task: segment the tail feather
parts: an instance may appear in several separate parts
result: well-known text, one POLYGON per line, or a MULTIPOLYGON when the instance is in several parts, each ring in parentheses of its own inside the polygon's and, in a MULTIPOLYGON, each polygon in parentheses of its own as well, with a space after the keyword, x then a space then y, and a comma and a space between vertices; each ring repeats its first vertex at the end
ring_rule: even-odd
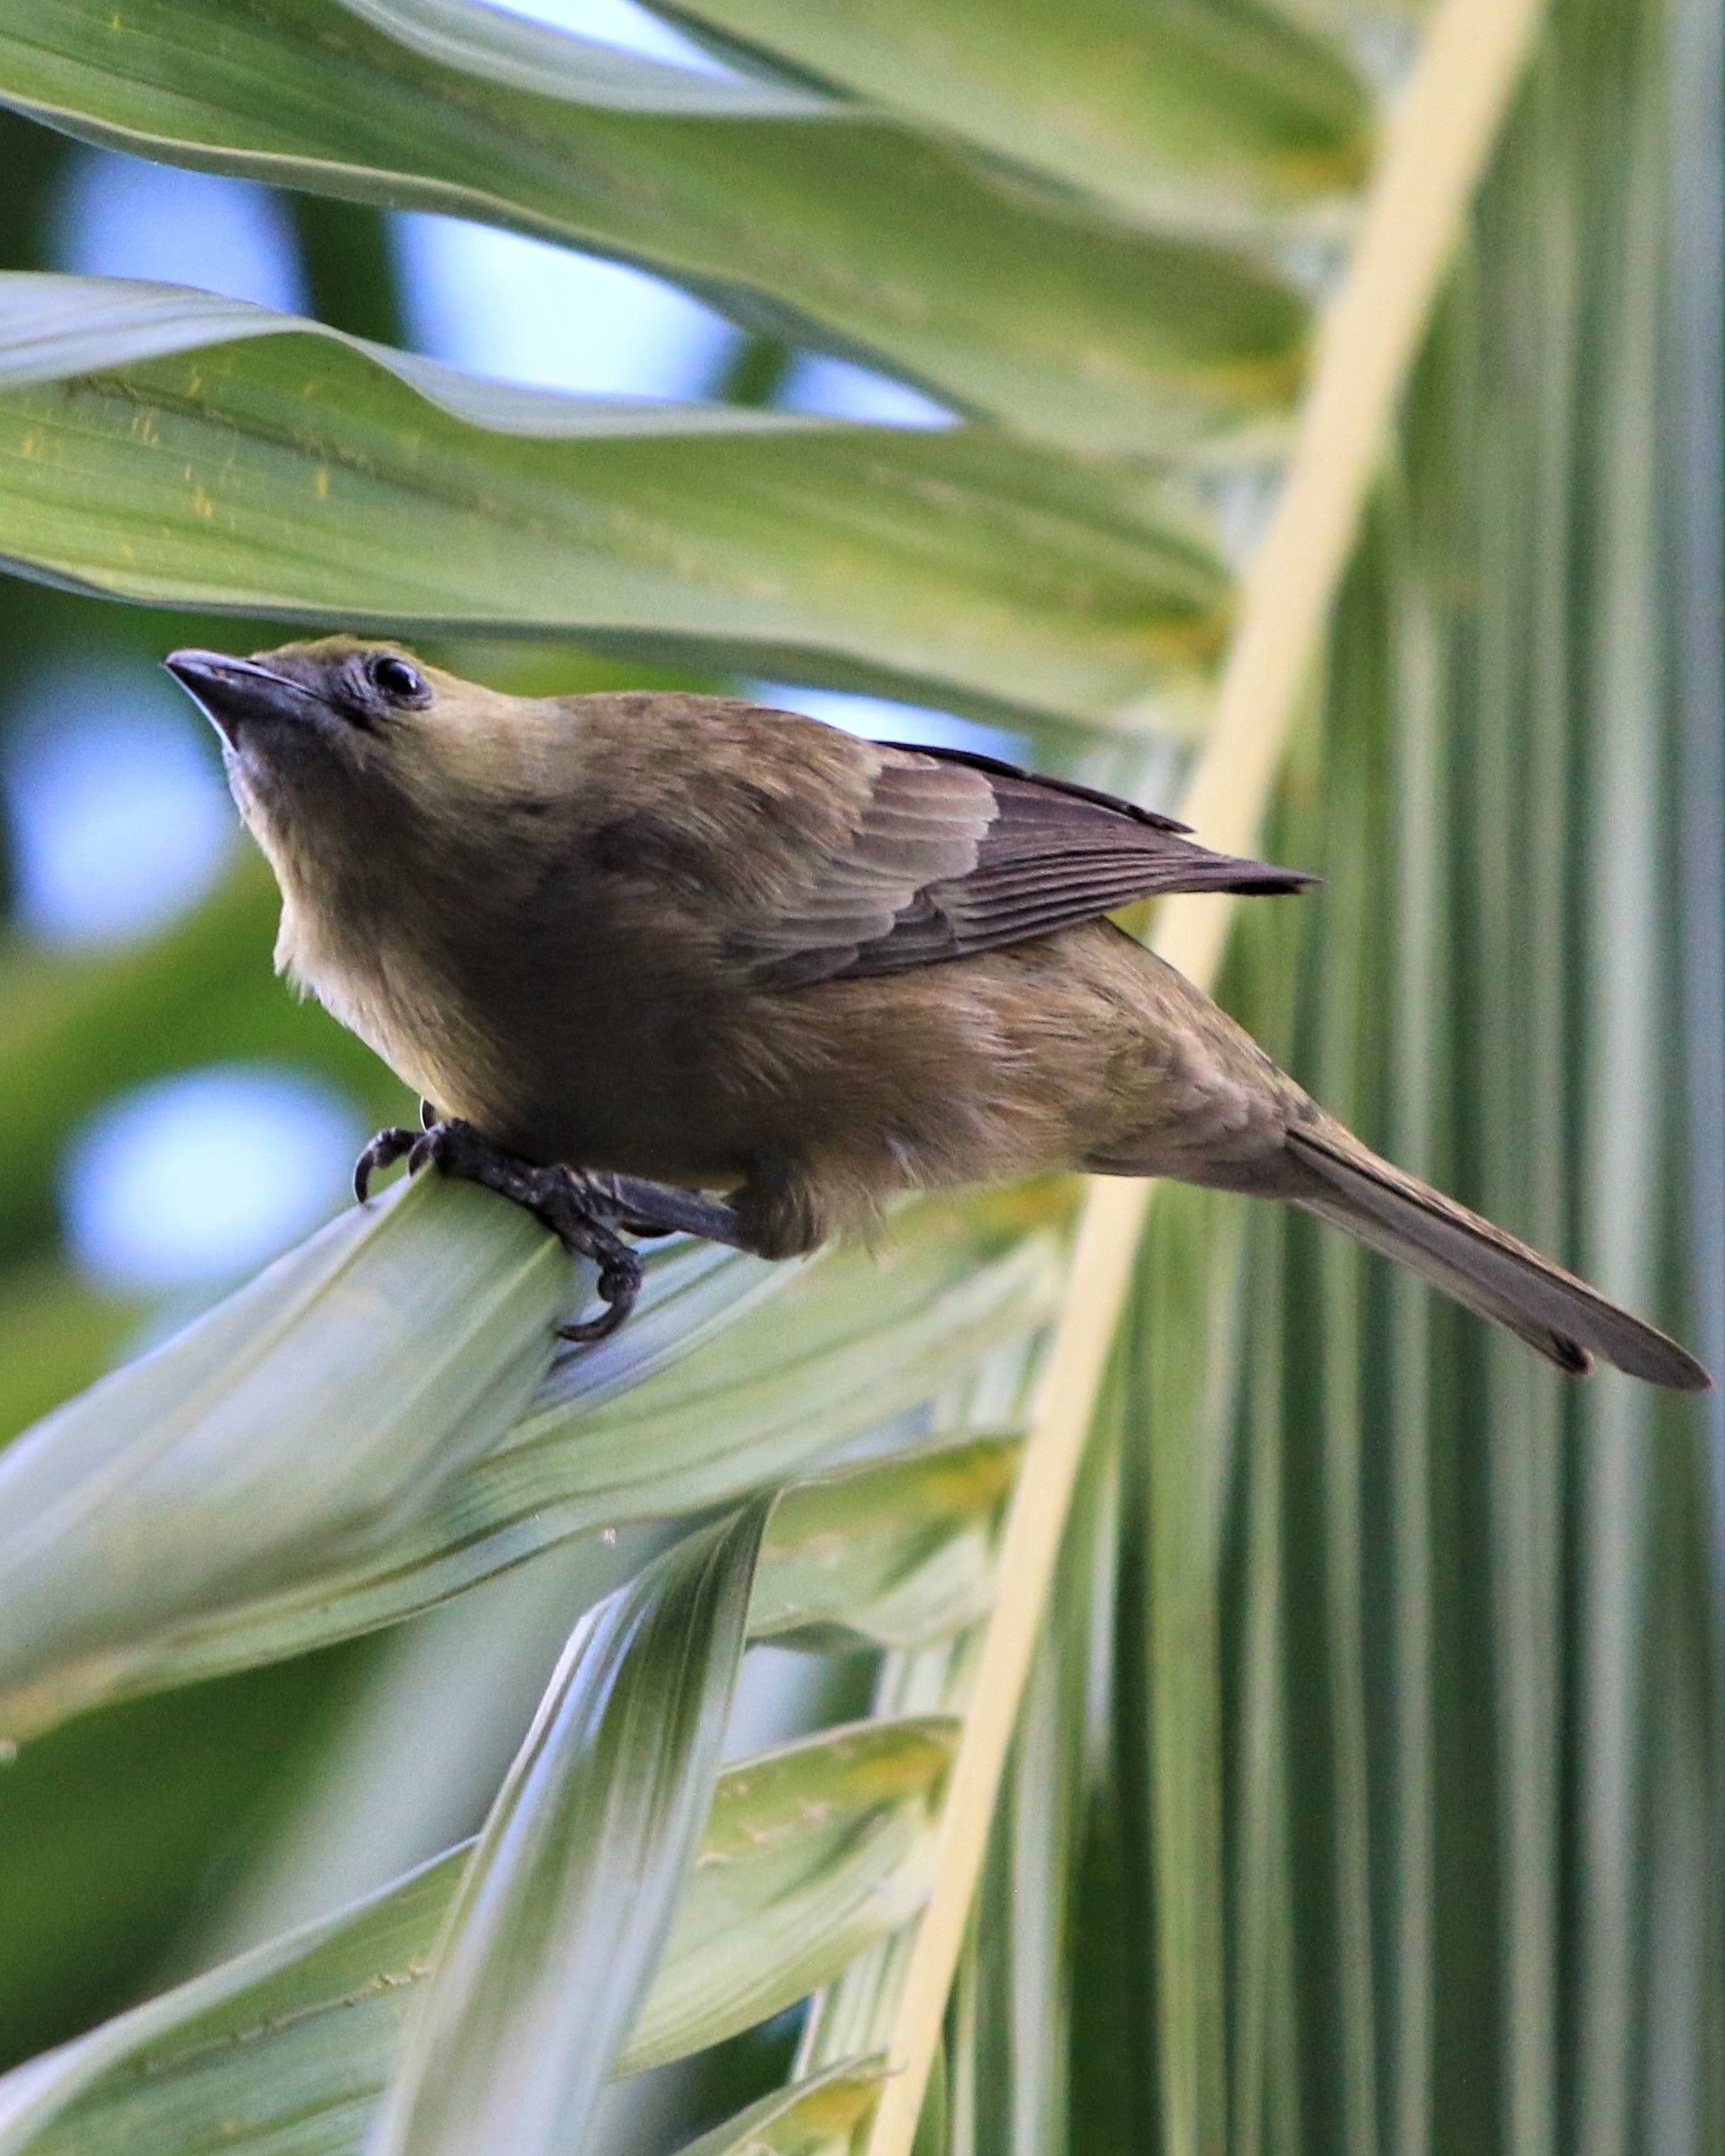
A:
POLYGON ((1630 1374, 1663 1387, 1693 1391, 1707 1389, 1712 1381, 1703 1366, 1670 1338, 1606 1300, 1587 1285, 1488 1222, 1377 1157, 1340 1125, 1328 1119, 1288 1129, 1288 1154, 1307 1172, 1289 1195, 1306 1210, 1400 1262, 1481 1316, 1506 1326, 1565 1371, 1584 1375, 1596 1355, 1630 1374))

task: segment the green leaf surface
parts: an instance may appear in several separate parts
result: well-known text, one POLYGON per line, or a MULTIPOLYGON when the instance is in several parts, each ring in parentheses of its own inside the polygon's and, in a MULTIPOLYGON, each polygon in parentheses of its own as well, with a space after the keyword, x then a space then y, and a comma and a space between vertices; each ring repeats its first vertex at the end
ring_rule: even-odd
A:
POLYGON ((884 2059, 844 2061, 819 2074, 777 2089, 678 2151, 678 2156, 849 2156, 857 2130, 871 2111, 884 2076, 884 2059))
MULTIPOLYGON (((1108 1636, 1118 1571, 1116 1544, 1120 1526, 1112 1430, 1100 1426, 1094 1434, 1069 1522, 1044 1630, 1029 1677, 980 1888, 965 1971, 958 1984, 946 2071, 955 2092, 968 2082, 962 2101, 951 2105, 954 2128, 968 2121, 969 2139, 955 2132, 954 2150, 1038 2149, 1062 2146, 1072 2095, 1075 1959, 1108 1956, 1099 1924, 1076 1928, 1075 1884, 1086 1796, 1095 1785, 1107 1735, 1100 1720, 1112 1676, 1108 1636)), ((1105 1921, 1108 1929, 1132 1925, 1135 1908, 1125 1897, 1105 1921)))
MULTIPOLYGON (((408 2007, 424 1976, 468 1853, 464 1845, 348 1910, 209 1972, 0 2079, 0 2156, 206 2156, 230 2148, 250 2156, 357 2156, 400 2046, 408 2007)), ((673 2021, 693 2050, 747 2026, 760 1996, 785 2003, 838 1973, 850 1955, 909 1914, 925 1891, 932 1856, 931 1806, 951 1755, 951 1724, 913 1719, 836 1731, 725 1770, 656 1982, 617 2070, 629 2073, 667 2052, 673 2021), (747 1945, 755 1921, 767 1926, 771 1954, 747 1945), (817 1914, 839 1919, 830 1932, 814 1928, 817 1914)))
POLYGON ((901 0, 677 0, 672 17, 795 65, 932 130, 952 132, 981 149, 1108 201, 1146 222, 1212 231, 1261 228, 1267 217, 1359 187, 1372 135, 1371 98, 1340 46, 1257 0, 1190 0, 1180 7, 1147 7, 1127 0, 1083 0, 1055 10, 1037 0, 950 0, 937 8, 901 0))
POLYGON ((524 1213, 472 1186, 427 1184, 366 1210, 354 1208, 163 1346, 78 1396, 0 1454, 0 1728, 14 1738, 54 1717, 66 1686, 100 1695, 103 1668, 122 1668, 144 1639, 389 1546, 431 1494, 502 1436, 550 1360, 553 1326, 571 1301, 570 1269, 554 1241, 524 1213))
POLYGON ((1266 265, 1229 251, 1133 231, 1117 219, 1013 181, 868 107, 838 102, 770 114, 719 111, 719 91, 685 88, 683 110, 617 109, 619 61, 541 31, 532 50, 475 0, 368 0, 363 10, 329 0, 135 0, 118 14, 98 0, 8 0, 0 16, 0 98, 50 124, 148 154, 366 201, 453 212, 642 262, 761 327, 878 358, 960 406, 1086 449, 1152 449, 1289 404, 1299 381, 1308 317, 1303 300, 1266 265))
MULTIPOLYGON (((415 1516, 344 1569, 308 1551, 300 1579, 263 1598, 234 1597, 208 1612, 153 1630, 49 1621, 10 1653, 12 1723, 21 1734, 96 1704, 269 1660, 391 1623, 574 1535, 640 1519, 673 1517, 774 1485, 811 1460, 933 1395, 992 1347, 1043 1322, 1060 1293, 1064 1192, 915 1203, 895 1217, 886 1259, 841 1247, 807 1266, 776 1266, 703 1245, 654 1262, 639 1315, 616 1338, 552 1371, 538 1400, 496 1442, 520 1390, 488 1399, 483 1422, 495 1449, 417 1497, 415 1516)), ((354 1447, 388 1449, 391 1425, 353 1421, 371 1410, 367 1393, 283 1450, 308 1482, 326 1452, 344 1464, 354 1447)), ((53 1609, 107 1608, 102 1580, 86 1578, 101 1548, 87 1538, 52 1555, 53 1609)), ((427 1179, 413 1204, 444 1218, 447 1203, 466 1203, 463 1187, 427 1179)), ((243 1311, 209 1347, 210 1369, 223 1339, 250 1337, 243 1311)), ((125 1510, 109 1501, 103 1535, 127 1535, 125 1510)), ((201 1323, 208 1329, 236 1309, 233 1300, 201 1323)))
POLYGON ((461 0, 337 0, 339 5, 390 40, 441 66, 484 80, 599 110, 710 117, 814 116, 840 110, 834 100, 813 90, 759 77, 740 79, 686 68, 461 0))
POLYGON ((407 2007, 429 1969, 431 1951, 471 1845, 464 1845, 357 1905, 261 1947, 167 1992, 0 2078, 0 2149, 7 2156, 196 2156, 231 2146, 257 2156, 331 2156, 359 2150, 400 2044, 407 2007))
POLYGON ((467 2156, 477 2149, 509 2150, 512 2156, 551 2156, 581 2145, 613 2059, 652 1978, 711 1796, 744 1636, 749 1590, 766 1507, 759 1503, 682 1541, 582 1618, 465 1867, 435 1952, 431 1981, 415 2004, 381 2115, 367 2143, 374 2156, 467 2156))
POLYGON ((929 1445, 811 1478, 780 1493, 764 1544, 751 1612, 751 1634, 785 1645, 840 1651, 861 1644, 908 1650, 947 1636, 985 1614, 992 1596, 995 1530, 1018 1465, 1019 1440, 999 1436, 929 1445))
POLYGON ((1139 1276, 1144 1334, 1135 1374, 1144 1427, 1143 1495, 1148 1510, 1146 1579, 1138 1636, 1147 1669, 1150 1700, 1145 1761, 1153 1848, 1157 1998, 1164 2119, 1171 2136, 1201 2147, 1222 2134, 1227 2114, 1222 1869, 1224 1794, 1219 1592, 1241 1347, 1241 1211, 1237 1202, 1203 1192, 1172 1187, 1162 1194, 1146 1239, 1139 1276))
POLYGON ((925 1899, 934 1856, 934 1800, 951 1756, 952 1727, 938 1718, 861 1724, 762 1756, 723 1777, 653 1991, 626 2049, 626 2070, 637 2070, 674 2058, 780 2011, 830 1979, 871 1942, 907 1922, 925 1899))
MULTIPOLYGON (((217 1685, 183 1688, 72 1723, 26 1747, 0 1774, 0 2070, 63 2041, 164 1985, 163 1954, 212 1903, 225 1882, 260 1858, 301 1780, 312 1772, 354 1701, 366 1649, 288 1661, 217 1685)), ((373 1877, 403 1871, 426 1853, 420 1845, 373 1877)), ((339 1892, 298 1912, 301 1919, 352 1897, 339 1892)))
POLYGON ((575 633, 609 648, 792 674, 975 708, 1107 723, 1142 723, 1154 710, 1145 681, 1190 685, 1217 648, 1227 609, 1228 577, 1192 521, 1141 477, 1070 463, 983 428, 907 432, 710 407, 639 406, 491 385, 286 317, 170 286, 0 274, 0 556, 26 572, 128 597, 413 632, 452 628, 575 633))

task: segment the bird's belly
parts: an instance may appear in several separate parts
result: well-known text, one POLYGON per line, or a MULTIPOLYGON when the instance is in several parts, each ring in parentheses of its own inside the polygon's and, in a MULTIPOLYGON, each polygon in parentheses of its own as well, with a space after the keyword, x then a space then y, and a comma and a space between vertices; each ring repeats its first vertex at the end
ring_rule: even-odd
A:
POLYGON ((748 1132, 721 1077, 719 1051, 707 1045, 709 1027, 641 1008, 622 1009, 608 996, 561 1003, 552 1022, 515 1028, 509 1054, 498 1059, 483 1083, 446 1104, 530 1159, 626 1173, 695 1186, 725 1187, 739 1180, 749 1167, 748 1132))
POLYGON ((901 1188, 1002 1180, 1071 1168, 1221 1181, 1279 1148, 1285 1108, 1273 1065, 1205 999, 1113 928, 1093 923, 1040 941, 891 976, 827 981, 789 990, 730 992, 621 966, 524 981, 476 980, 466 996, 408 994, 347 1018, 443 1111, 464 1117, 526 1157, 726 1189, 758 1174, 823 1175, 872 1202, 901 1188))
POLYGON ((504 975, 488 980, 454 979, 413 954, 372 948, 359 963, 329 964, 322 953, 292 953, 295 976, 440 1114, 470 1121, 497 1142, 537 1162, 607 1168, 691 1184, 717 1184, 739 1172, 701 1104, 708 1073, 642 998, 551 979, 519 987, 504 975))
POLYGON ((1111 927, 1090 924, 1033 943, 896 974, 716 999, 672 1021, 616 1010, 608 1022, 557 1028, 589 1043, 579 1058, 531 1057, 537 1082, 491 1118, 500 1138, 531 1155, 717 1188, 783 1164, 886 1194, 896 1188, 1003 1180, 1072 1168, 1208 1180, 1280 1148, 1284 1111, 1273 1066, 1216 1008, 1111 927))

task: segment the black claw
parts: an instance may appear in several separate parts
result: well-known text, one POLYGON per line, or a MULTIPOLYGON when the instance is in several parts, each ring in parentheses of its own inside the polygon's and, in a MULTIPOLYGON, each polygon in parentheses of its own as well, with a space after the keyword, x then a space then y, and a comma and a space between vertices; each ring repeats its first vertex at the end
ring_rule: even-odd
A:
POLYGON ((363 1204, 367 1201, 371 1176, 412 1152, 418 1141, 420 1134, 403 1127, 391 1127, 379 1131, 359 1155, 354 1168, 353 1185, 357 1201, 363 1204))
POLYGON ((632 1313, 643 1284, 644 1269, 635 1254, 619 1242, 616 1255, 599 1266, 597 1291, 604 1307, 594 1318, 569 1323, 558 1327, 559 1338, 588 1345, 607 1337, 620 1328, 632 1313))

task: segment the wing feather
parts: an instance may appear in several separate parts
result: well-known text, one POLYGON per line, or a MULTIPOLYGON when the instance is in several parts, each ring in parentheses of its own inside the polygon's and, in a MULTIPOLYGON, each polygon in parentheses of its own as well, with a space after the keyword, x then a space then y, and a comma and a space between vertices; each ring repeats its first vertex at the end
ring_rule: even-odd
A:
POLYGON ((1172 820, 1074 783, 1042 778, 995 759, 963 752, 877 743, 880 767, 839 850, 820 849, 810 880, 775 913, 732 936, 729 948, 758 986, 784 987, 900 971, 1047 935, 1151 896, 1179 891, 1289 892, 1316 879, 1261 862, 1215 854, 1191 841, 1172 820))

